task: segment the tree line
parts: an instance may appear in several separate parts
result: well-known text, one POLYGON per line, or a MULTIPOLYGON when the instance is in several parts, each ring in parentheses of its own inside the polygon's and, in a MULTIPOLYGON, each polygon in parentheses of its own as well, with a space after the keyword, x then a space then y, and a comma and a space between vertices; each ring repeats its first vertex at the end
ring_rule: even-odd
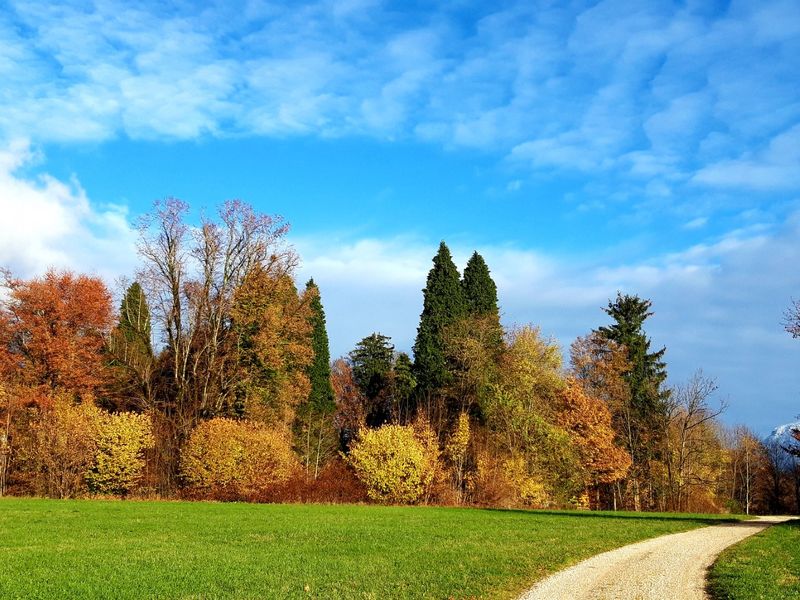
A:
POLYGON ((533 325, 501 325, 497 288, 485 260, 475 251, 461 275, 444 241, 439 246, 423 291, 423 305, 412 355, 396 351, 390 338, 376 331, 363 338, 348 355, 331 361, 321 293, 312 279, 300 290, 295 279, 298 257, 286 240, 287 224, 236 200, 223 204, 216 215, 191 226, 188 204, 168 198, 138 222, 140 268, 114 311, 110 290, 96 277, 55 270, 26 281, 7 273, 0 307, 0 492, 68 497, 92 494, 284 501, 353 501, 654 510, 755 511, 784 510, 800 502, 800 470, 784 449, 777 453, 744 428, 727 430, 717 421, 725 403, 714 402, 716 384, 699 372, 683 385, 668 387, 664 348, 653 350, 643 327, 652 313, 650 300, 619 293, 604 310, 609 321, 572 343, 566 365, 559 345, 533 325))

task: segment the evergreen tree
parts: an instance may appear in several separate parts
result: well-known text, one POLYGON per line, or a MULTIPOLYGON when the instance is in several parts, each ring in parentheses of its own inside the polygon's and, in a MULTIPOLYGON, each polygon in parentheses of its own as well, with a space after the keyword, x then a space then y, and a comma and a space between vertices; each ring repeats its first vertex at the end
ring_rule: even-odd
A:
POLYGON ((471 316, 499 315, 497 288, 495 282, 491 279, 489 268, 480 254, 475 251, 468 262, 464 272, 462 285, 468 313, 471 316))
POLYGON ((154 388, 153 383, 155 362, 151 339, 152 328, 150 313, 144 292, 138 282, 134 282, 127 289, 121 303, 118 322, 108 339, 108 346, 111 357, 110 365, 114 367, 117 402, 104 401, 103 407, 115 410, 145 409, 152 406, 154 388))
POLYGON ((119 338, 116 342, 125 344, 129 352, 133 352, 142 357, 152 357, 153 353, 152 349, 151 334, 152 327, 150 313, 144 292, 138 282, 134 282, 128 287, 121 303, 119 321, 117 328, 119 338))
POLYGON ((618 294, 616 300, 610 303, 604 311, 615 320, 612 325, 598 328, 598 332, 601 336, 624 346, 627 350, 631 369, 625 376, 630 388, 632 405, 644 415, 655 414, 664 409, 664 403, 669 393, 660 388, 667 377, 666 364, 662 361, 666 348, 650 353, 650 342, 643 330, 644 321, 654 313, 649 311, 652 303, 648 300, 643 300, 636 296, 618 294))
POLYGON ((309 404, 316 412, 331 413, 335 410, 334 394, 331 381, 329 341, 326 329, 326 320, 319 289, 312 278, 306 285, 306 292, 311 299, 310 303, 311 313, 310 320, 312 327, 312 346, 314 358, 307 371, 311 387, 309 398, 309 404))
POLYGON ((366 399, 365 413, 367 425, 373 427, 381 426, 390 419, 392 411, 392 391, 394 347, 390 342, 390 338, 379 333, 374 333, 361 340, 349 355, 354 379, 366 399))
POLYGON ((450 378, 444 348, 444 333, 446 328, 467 315, 467 306, 459 274, 446 243, 442 241, 433 262, 433 266, 428 275, 426 286, 424 290, 423 309, 413 350, 415 359, 414 368, 417 381, 417 388, 422 392, 435 392, 447 384, 450 378))
POLYGON ((374 399, 383 392, 389 382, 392 369, 394 353, 394 346, 390 343, 390 338, 379 333, 373 333, 360 341, 349 355, 355 381, 365 396, 370 400, 374 399))
POLYGON ((503 332, 500 322, 500 313, 498 304, 497 287, 490 274, 488 266, 480 254, 475 251, 465 267, 462 283, 468 314, 473 320, 471 328, 477 333, 485 334, 479 337, 489 356, 497 359, 503 347, 503 332))
POLYGON ((651 302, 634 296, 618 294, 616 300, 603 310, 615 321, 611 325, 599 328, 596 332, 601 338, 615 342, 625 348, 630 368, 623 376, 629 391, 629 406, 621 417, 624 424, 617 433, 625 441, 634 463, 631 472, 634 485, 635 505, 639 510, 639 491, 641 482, 651 477, 650 461, 659 457, 666 424, 667 401, 670 392, 662 387, 667 376, 664 358, 666 347, 654 352, 650 352, 650 342, 643 330, 644 321, 651 315, 651 302))

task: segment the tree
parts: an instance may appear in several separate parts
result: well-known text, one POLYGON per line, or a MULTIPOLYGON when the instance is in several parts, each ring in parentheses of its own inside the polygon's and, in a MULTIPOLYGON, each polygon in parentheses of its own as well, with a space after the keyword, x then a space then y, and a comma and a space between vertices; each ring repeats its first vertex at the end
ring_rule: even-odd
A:
POLYGON ((141 410, 151 410, 154 406, 154 388, 155 358, 152 346, 152 326, 149 307, 143 289, 137 281, 128 287, 121 303, 118 322, 108 339, 109 352, 114 358, 112 365, 119 368, 122 372, 119 378, 121 386, 119 391, 121 395, 133 397, 131 404, 141 410))
POLYGON ((219 208, 217 221, 204 216, 197 228, 187 224, 188 205, 180 200, 170 198, 155 203, 153 212, 140 221, 138 251, 145 264, 138 277, 149 298, 153 317, 165 338, 166 346, 162 359, 169 398, 160 399, 176 427, 176 439, 179 443, 201 418, 224 412, 234 404, 239 388, 239 371, 231 366, 238 358, 231 348, 236 345, 231 337, 231 313, 235 294, 257 266, 272 282, 291 274, 296 264, 296 255, 282 243, 288 228, 280 218, 256 213, 249 205, 236 200, 226 202, 219 208))
POLYGON ((299 296, 292 278, 286 274, 272 275, 260 266, 255 266, 236 291, 230 313, 237 351, 238 365, 229 367, 237 376, 237 412, 252 420, 261 422, 280 428, 288 429, 295 420, 297 408, 312 392, 307 370, 313 360, 311 310, 308 298, 299 296))
POLYGON ((439 392, 452 378, 446 361, 443 336, 446 328, 467 315, 467 307, 459 274, 446 243, 442 241, 433 262, 433 266, 428 275, 426 285, 423 291, 423 307, 413 350, 415 360, 414 367, 418 390, 423 394, 434 394, 439 392))
MULTIPOLYGON (((662 389, 662 385, 666 378, 666 368, 663 358, 666 348, 650 353, 650 342, 643 330, 644 321, 654 313, 649 311, 652 302, 630 295, 618 294, 616 300, 609 303, 605 311, 614 321, 613 325, 600 327, 595 333, 602 338, 625 347, 630 369, 623 375, 630 394, 630 414, 627 420, 628 431, 620 432, 629 439, 628 450, 633 460, 631 475, 635 510, 639 510, 641 506, 641 484, 644 479, 652 490, 651 461, 657 459, 663 444, 667 412, 667 402, 670 391, 662 389)), ((651 492, 650 501, 654 505, 655 500, 651 492)))
POLYGON ((464 272, 462 284, 464 297, 467 307, 467 314, 475 316, 495 315, 499 317, 499 312, 496 283, 491 278, 488 266, 480 254, 474 252, 468 262, 464 272))
POLYGON ((360 341, 349 355, 354 379, 367 400, 367 405, 365 413, 367 425, 377 427, 388 421, 391 416, 391 389, 394 352, 394 346, 390 343, 390 338, 379 333, 373 333, 360 341))
POLYGON ((800 301, 796 300, 793 300, 790 307, 786 310, 784 322, 785 330, 795 338, 800 338, 800 301))
POLYGON ((306 283, 306 296, 310 304, 310 320, 312 328, 311 339, 311 344, 314 356, 313 360, 307 368, 307 372, 311 387, 308 402, 315 412, 330 414, 335 408, 334 395, 331 383, 331 376, 329 342, 326 327, 326 320, 319 289, 312 278, 306 283))
POLYGON ((332 385, 334 390, 336 405, 336 413, 334 419, 335 426, 339 433, 341 451, 347 452, 351 444, 356 438, 360 430, 366 426, 366 399, 360 387, 356 382, 350 362, 341 357, 332 363, 332 385))
POLYGON ((216 217, 202 216, 198 225, 189 224, 189 205, 179 200, 170 198, 155 203, 153 212, 140 219, 138 252, 144 264, 137 277, 147 296, 155 328, 164 338, 165 346, 158 358, 158 389, 155 404, 160 415, 154 416, 158 432, 159 480, 162 493, 169 493, 176 485, 178 450, 198 421, 221 414, 232 414, 241 408, 242 376, 238 337, 242 331, 235 331, 232 312, 237 292, 256 268, 266 274, 265 282, 279 282, 283 276, 290 277, 297 262, 296 254, 282 241, 289 227, 279 218, 257 213, 249 205, 237 200, 225 202, 218 210, 216 217))
POLYGON ((696 372, 686 385, 676 387, 668 401, 665 462, 667 468, 668 486, 668 505, 671 510, 685 511, 691 508, 689 504, 692 493, 699 489, 705 491, 707 496, 712 496, 716 480, 710 477, 718 464, 719 445, 715 434, 708 428, 727 406, 723 401, 716 407, 711 407, 710 398, 717 389, 716 383, 711 379, 704 377, 702 372, 696 372))
POLYGON ((628 453, 616 445, 614 432, 611 422, 611 414, 607 406, 603 401, 588 395, 576 380, 570 378, 558 397, 558 412, 556 420, 557 424, 570 433, 579 453, 582 466, 586 473, 586 486, 597 489, 599 485, 612 483, 621 479, 625 476, 631 464, 631 459, 628 453))
POLYGON ((4 348, 7 376, 46 395, 52 390, 59 389, 75 394, 95 393, 108 383, 108 372, 104 355, 105 339, 110 330, 112 321, 110 292, 99 278, 51 270, 42 277, 24 281, 8 277, 6 281, 9 292, 7 296, 0 295, 0 333, 3 337, 0 344, 4 348))

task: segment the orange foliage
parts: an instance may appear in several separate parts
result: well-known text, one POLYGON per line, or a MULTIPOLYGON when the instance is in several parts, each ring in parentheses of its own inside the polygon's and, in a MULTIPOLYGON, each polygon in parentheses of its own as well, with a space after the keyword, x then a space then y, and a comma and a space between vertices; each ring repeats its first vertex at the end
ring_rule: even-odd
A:
POLYGON ((587 394, 576 380, 569 379, 566 386, 559 394, 559 411, 557 415, 557 424, 568 431, 577 447, 583 465, 589 474, 590 484, 611 483, 624 477, 631 464, 631 458, 629 454, 614 443, 615 434, 611 422, 611 413, 604 402, 587 394))
POLYGON ((103 357, 105 338, 112 325, 111 296, 100 278, 50 270, 43 277, 25 281, 8 279, 6 283, 10 290, 9 298, 0 305, 0 344, 3 348, 0 357, 0 368, 4 369, 5 375, 31 386, 41 386, 51 389, 59 388, 77 394, 89 393, 106 383, 107 375, 103 357))

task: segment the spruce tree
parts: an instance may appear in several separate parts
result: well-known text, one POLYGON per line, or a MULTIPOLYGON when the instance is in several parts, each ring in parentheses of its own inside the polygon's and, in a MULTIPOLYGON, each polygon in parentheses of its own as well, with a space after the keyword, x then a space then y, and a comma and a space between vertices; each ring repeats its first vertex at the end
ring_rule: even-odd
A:
POLYGON ((616 300, 610 303, 604 311, 615 320, 612 325, 598 328, 598 332, 601 336, 624 346, 627 350, 631 370, 625 375, 630 389, 632 405, 644 415, 656 414, 663 409, 667 393, 660 388, 667 377, 666 365, 663 360, 666 348, 650 353, 650 342, 643 330, 644 321, 654 313, 648 311, 652 305, 650 301, 641 299, 637 296, 618 294, 616 300))
POLYGON ((445 386, 450 380, 450 376, 445 355, 443 334, 446 328, 467 315, 467 307, 459 274, 447 245, 442 240, 436 255, 433 259, 433 266, 428 275, 426 286, 423 292, 423 308, 413 350, 415 359, 414 367, 418 389, 423 393, 433 393, 445 386))
POLYGON ((312 278, 306 283, 306 292, 311 298, 310 304, 311 312, 310 320, 312 327, 312 347, 314 355, 313 362, 308 366, 307 371, 311 387, 309 398, 309 405, 315 412, 324 413, 332 413, 335 409, 334 393, 331 382, 329 341, 326 329, 326 320, 319 289, 312 278))
MULTIPOLYGON (((614 320, 613 324, 599 328, 596 332, 600 337, 622 345, 626 350, 630 369, 624 376, 629 392, 629 407, 623 416, 624 427, 618 433, 626 442, 634 463, 630 475, 634 483, 635 505, 638 511, 640 484, 651 477, 650 460, 659 457, 666 424, 667 401, 670 392, 662 387, 667 376, 664 358, 666 347, 654 352, 650 352, 650 342, 643 330, 644 321, 653 314, 650 310, 651 302, 634 295, 623 295, 618 293, 616 300, 603 310, 614 320)), ((655 505, 655 498, 650 498, 651 505, 655 505)))
POLYGON ((468 262, 464 271, 463 282, 464 299, 467 305, 468 315, 477 316, 499 315, 499 311, 496 285, 490 275, 489 269, 485 261, 479 253, 475 252, 468 262))

